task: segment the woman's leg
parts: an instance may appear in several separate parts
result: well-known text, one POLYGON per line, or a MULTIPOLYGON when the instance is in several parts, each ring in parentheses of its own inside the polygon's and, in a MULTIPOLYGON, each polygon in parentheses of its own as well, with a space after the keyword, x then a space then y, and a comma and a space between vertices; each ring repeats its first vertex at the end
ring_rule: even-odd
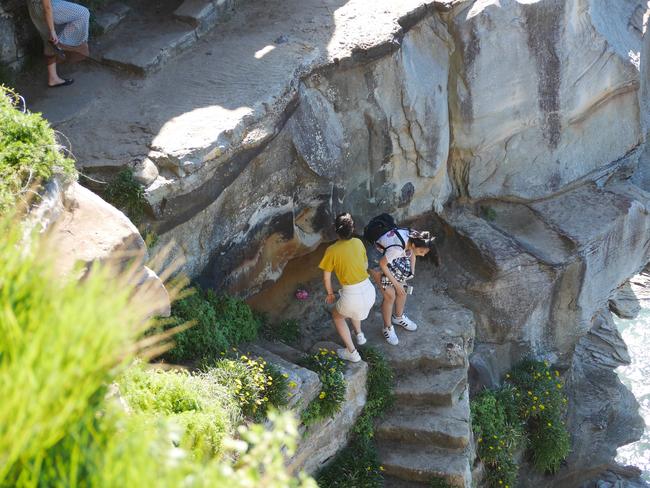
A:
POLYGON ((361 321, 359 320, 354 319, 350 319, 351 323, 356 334, 362 333, 361 332, 361 321))
POLYGON ((337 331, 339 335, 343 341, 345 345, 347 350, 351 353, 355 351, 355 347, 353 343, 349 329, 344 316, 342 315, 334 308, 332 311, 332 317, 337 331))
POLYGON ((405 304, 408 295, 405 294, 401 296, 397 295, 395 302, 395 315, 396 317, 400 317, 402 316, 404 312, 405 304))
MULTIPOLYGON (((391 285, 382 290, 383 299, 382 304, 382 315, 384 323, 384 328, 388 328, 391 327, 391 320, 393 309, 395 302, 395 290, 391 285)), ((402 311, 403 309, 403 303, 402 305, 402 311)))
POLYGON ((57 66, 56 62, 52 62, 48 61, 47 67, 48 77, 48 86, 54 86, 65 82, 66 81, 58 76, 57 70, 57 66))

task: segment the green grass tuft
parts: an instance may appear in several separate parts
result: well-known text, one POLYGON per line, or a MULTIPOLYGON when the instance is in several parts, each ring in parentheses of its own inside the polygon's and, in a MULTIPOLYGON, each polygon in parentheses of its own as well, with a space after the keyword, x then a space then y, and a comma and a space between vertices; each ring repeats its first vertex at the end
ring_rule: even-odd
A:
POLYGON ((48 122, 38 113, 22 112, 16 109, 15 103, 17 96, 14 92, 4 86, 0 86, 0 214, 6 213, 19 201, 27 201, 39 185, 52 178, 57 173, 66 178, 76 178, 76 172, 73 160, 64 156, 48 122))

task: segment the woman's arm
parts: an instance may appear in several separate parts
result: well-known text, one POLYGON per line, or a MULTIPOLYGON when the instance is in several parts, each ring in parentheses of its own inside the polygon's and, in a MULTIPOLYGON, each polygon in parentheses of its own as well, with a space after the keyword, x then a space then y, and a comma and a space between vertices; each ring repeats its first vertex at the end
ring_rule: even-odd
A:
POLYGON ((58 44, 58 38, 55 29, 53 18, 53 14, 51 0, 42 0, 42 4, 46 22, 49 30, 50 34, 49 40, 54 44, 58 44))
POLYGON ((323 271, 323 283, 327 292, 326 303, 330 304, 334 303, 336 297, 333 292, 331 281, 331 271, 323 271))
POLYGON ((386 277, 390 280, 394 287, 397 295, 405 295, 406 292, 403 286, 394 276, 390 271, 388 267, 388 261, 386 257, 387 256, 383 256, 379 262, 380 267, 386 277))
POLYGON ((411 271, 411 276, 414 276, 415 272, 416 259, 416 255, 414 251, 411 251, 411 253, 409 257, 410 261, 411 271))

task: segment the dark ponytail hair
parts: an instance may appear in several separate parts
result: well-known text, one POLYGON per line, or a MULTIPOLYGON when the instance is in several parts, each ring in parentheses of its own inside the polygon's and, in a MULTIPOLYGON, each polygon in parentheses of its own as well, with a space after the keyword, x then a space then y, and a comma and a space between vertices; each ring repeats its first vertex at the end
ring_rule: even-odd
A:
POLYGON ((409 241, 417 248, 426 248, 430 250, 435 249, 435 237, 431 237, 429 231, 423 231, 411 230, 409 233, 409 241))
POLYGON ((439 267, 441 263, 441 259, 435 241, 435 237, 431 237, 430 232, 426 231, 417 231, 411 230, 409 233, 409 242, 412 242, 413 246, 417 248, 427 248, 431 252, 427 254, 433 261, 436 267, 439 267))
POLYGON ((347 240, 352 237, 354 229, 354 223, 352 218, 349 213, 342 213, 337 215, 335 221, 335 230, 340 239, 347 240))

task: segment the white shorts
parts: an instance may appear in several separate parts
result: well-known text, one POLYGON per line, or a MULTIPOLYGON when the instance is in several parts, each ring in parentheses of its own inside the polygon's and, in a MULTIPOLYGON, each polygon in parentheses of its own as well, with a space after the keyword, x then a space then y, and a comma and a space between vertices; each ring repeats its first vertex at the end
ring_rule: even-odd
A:
POLYGON ((359 320, 363 320, 367 318, 371 309, 375 302, 375 288, 367 278, 363 281, 353 285, 347 285, 343 286, 339 293, 340 297, 335 306, 337 311, 344 317, 359 320))

